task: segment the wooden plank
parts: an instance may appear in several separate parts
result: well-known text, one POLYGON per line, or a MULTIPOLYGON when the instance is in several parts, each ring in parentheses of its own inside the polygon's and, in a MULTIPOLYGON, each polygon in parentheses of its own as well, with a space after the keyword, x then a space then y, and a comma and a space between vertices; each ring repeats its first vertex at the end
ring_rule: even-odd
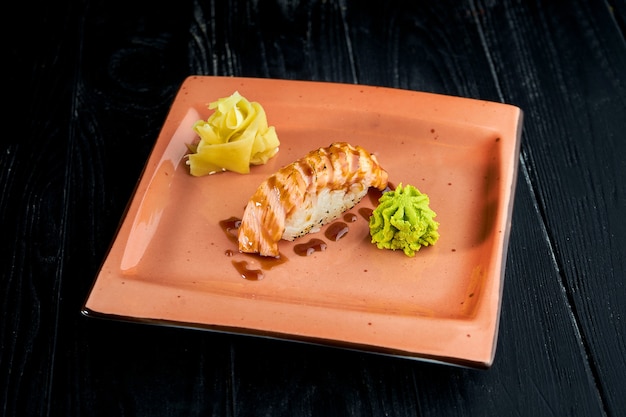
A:
POLYGON ((622 281, 626 273, 626 257, 616 255, 626 244, 626 226, 622 214, 626 206, 626 182, 615 179, 626 178, 626 143, 618 133, 626 130, 626 86, 623 76, 626 72, 626 48, 623 35, 606 5, 596 2, 569 4, 557 2, 525 9, 517 7, 481 17, 480 22, 505 99, 526 109, 524 159, 546 228, 561 282, 571 309, 571 320, 581 335, 582 348, 589 359, 590 370, 602 396, 607 413, 617 415, 626 409, 626 392, 621 382, 626 366, 626 350, 622 318, 626 313, 624 301, 626 290, 622 281))
POLYGON ((623 218, 625 189, 609 179, 624 176, 624 142, 616 133, 625 131, 624 55, 623 32, 605 29, 614 23, 608 9, 600 3, 439 2, 433 7, 421 2, 362 4, 358 2, 237 1, 121 11, 110 2, 60 7, 65 19, 47 21, 44 13, 31 15, 47 35, 40 42, 53 48, 21 65, 25 72, 14 79, 36 81, 29 88, 25 119, 31 119, 27 142, 17 141, 0 154, 0 166, 7 167, 1 183, 12 199, 0 199, 8 262, 3 262, 0 402, 6 415, 82 415, 96 412, 141 415, 490 415, 617 415, 625 409, 621 375, 624 370, 623 295, 624 257, 615 256, 626 242, 623 218), (382 85, 512 102, 526 111, 522 163, 505 284, 499 348, 493 369, 473 371, 338 350, 259 339, 83 319, 78 313, 178 86, 188 73, 310 79, 382 85))

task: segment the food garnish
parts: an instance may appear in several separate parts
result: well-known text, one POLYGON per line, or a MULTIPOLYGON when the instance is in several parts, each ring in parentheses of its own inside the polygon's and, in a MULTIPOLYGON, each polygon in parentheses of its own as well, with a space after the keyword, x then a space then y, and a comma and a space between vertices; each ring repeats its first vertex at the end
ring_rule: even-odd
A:
POLYGON ((437 215, 429 206, 429 197, 410 184, 403 187, 400 183, 395 190, 385 192, 379 200, 379 204, 373 211, 369 221, 371 240, 380 249, 402 250, 407 256, 412 257, 423 246, 434 245, 439 238, 438 228, 440 224, 433 218, 437 215))
POLYGON ((209 109, 216 111, 206 120, 200 120, 194 123, 193 128, 200 138, 197 144, 189 145, 190 152, 187 162, 192 176, 203 176, 228 170, 243 174, 250 173, 250 165, 263 165, 278 152, 280 144, 274 126, 268 126, 266 114, 262 106, 257 102, 250 102, 236 91, 231 96, 222 98, 209 104, 209 109))

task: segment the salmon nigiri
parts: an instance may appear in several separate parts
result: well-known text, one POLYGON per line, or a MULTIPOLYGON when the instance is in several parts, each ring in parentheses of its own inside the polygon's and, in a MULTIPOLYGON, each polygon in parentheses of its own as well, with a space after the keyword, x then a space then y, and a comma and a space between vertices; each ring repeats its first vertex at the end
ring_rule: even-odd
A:
POLYGON ((334 220, 353 207, 366 195, 371 186, 383 191, 388 185, 388 174, 379 164, 376 157, 361 147, 341 142, 312 151, 302 158, 282 168, 265 180, 258 188, 246 205, 238 233, 238 244, 240 252, 257 253, 263 256, 280 257, 278 243, 282 239, 291 241, 308 233, 319 231, 322 226, 334 220))

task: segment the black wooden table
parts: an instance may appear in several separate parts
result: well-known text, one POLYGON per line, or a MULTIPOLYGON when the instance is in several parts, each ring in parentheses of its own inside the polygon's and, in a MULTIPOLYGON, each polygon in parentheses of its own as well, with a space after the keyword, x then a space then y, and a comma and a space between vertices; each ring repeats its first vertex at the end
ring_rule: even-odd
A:
POLYGON ((0 143, 1 231, 0 414, 8 416, 416 416, 626 416, 626 292, 624 282, 626 275, 626 3, 621 0, 591 1, 333 1, 196 1, 164 2, 79 1, 26 3, 5 8, 5 55, 3 60, 9 94, 4 107, 6 133, 0 143), (317 346, 243 336, 85 318, 80 311, 180 84, 191 74, 327 81, 391 87, 509 103, 521 107, 525 116, 496 358, 489 370, 474 370, 317 346))

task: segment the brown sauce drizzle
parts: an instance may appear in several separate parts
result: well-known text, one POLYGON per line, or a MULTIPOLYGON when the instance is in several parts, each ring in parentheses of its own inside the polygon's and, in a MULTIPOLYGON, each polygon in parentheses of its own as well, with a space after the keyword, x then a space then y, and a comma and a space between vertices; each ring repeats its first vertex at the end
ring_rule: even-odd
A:
POLYGON ((226 235, 231 241, 236 242, 238 241, 238 230, 241 224, 241 219, 234 217, 230 217, 229 219, 223 220, 218 223, 226 235))
POLYGON ((390 182, 389 181, 387 187, 383 190, 381 191, 374 187, 370 187, 368 191, 368 196, 371 203, 374 207, 377 207, 379 203, 379 200, 385 192, 393 190, 396 188, 395 185, 390 182))
POLYGON ((258 269, 248 269, 248 262, 244 261, 231 261, 236 270, 238 271, 242 278, 253 281, 257 281, 264 278, 264 274, 262 270, 258 269))
POLYGON ((373 187, 369 187, 371 188, 368 191, 368 196, 371 203, 374 207, 378 206, 380 197, 381 197, 383 193, 384 192, 373 187))
POLYGON ((349 223, 353 223, 357 221, 358 219, 357 215, 353 213, 349 212, 347 213, 345 213, 343 217, 344 220, 349 223))
POLYGON ((327 246, 326 242, 320 239, 314 238, 305 243, 294 245, 294 252, 300 256, 309 256, 316 252, 321 252, 326 250, 327 246))
POLYGON ((370 218, 373 212, 373 209, 371 208, 365 207, 358 209, 359 214, 366 220, 369 221, 370 218))
POLYGON ((342 238, 349 232, 349 228, 347 224, 343 222, 339 221, 340 222, 332 222, 326 230, 325 235, 329 240, 334 241, 338 241, 342 238))

